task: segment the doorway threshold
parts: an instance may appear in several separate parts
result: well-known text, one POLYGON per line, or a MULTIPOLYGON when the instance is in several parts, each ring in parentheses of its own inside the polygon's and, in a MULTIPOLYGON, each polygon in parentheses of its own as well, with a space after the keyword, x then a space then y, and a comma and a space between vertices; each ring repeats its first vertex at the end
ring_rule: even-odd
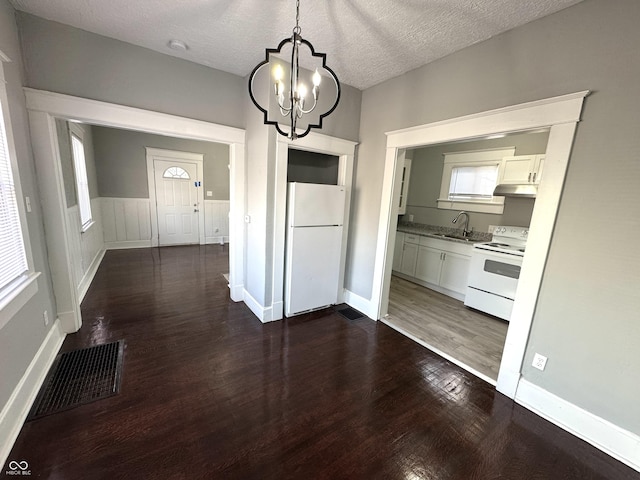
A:
POLYGON ((436 354, 442 357, 479 378, 494 386, 497 386, 497 381, 459 360, 433 346, 402 328, 397 325, 395 325, 389 315, 388 315, 381 319, 380 320, 381 322, 424 347, 436 354))

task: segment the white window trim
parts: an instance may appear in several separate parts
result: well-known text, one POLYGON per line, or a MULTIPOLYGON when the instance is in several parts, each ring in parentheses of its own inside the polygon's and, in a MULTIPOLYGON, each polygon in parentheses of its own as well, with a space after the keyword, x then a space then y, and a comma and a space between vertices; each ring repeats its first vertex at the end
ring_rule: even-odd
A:
MULTIPOLYGON (((82 144, 84 152, 85 144, 85 139, 84 141, 85 132, 82 126, 68 121, 71 152, 74 175, 74 184, 76 191, 76 199, 78 207, 78 215, 81 216, 81 208, 80 201, 81 196, 79 190, 79 183, 77 177, 77 172, 76 159, 73 153, 73 136, 76 136, 82 144)), ((86 153, 83 157, 85 174, 87 177, 87 192, 89 203, 88 205, 90 216, 89 220, 83 223, 81 221, 81 228, 80 233, 85 234, 95 223, 91 206, 91 200, 88 182, 88 174, 87 170, 86 153)))
POLYGON ((38 291, 38 284, 36 280, 40 276, 40 272, 35 272, 26 214, 23 201, 24 197, 21 185, 10 112, 9 109, 3 63, 10 60, 0 51, 0 99, 7 142, 7 147, 11 164, 19 218, 28 270, 23 276, 17 279, 4 290, 0 299, 0 330, 4 327, 26 304, 38 291))
POLYGON ((504 209, 504 197, 494 197, 490 200, 479 199, 453 200, 448 198, 452 171, 453 167, 470 166, 475 166, 498 165, 499 169, 497 178, 500 178, 502 166, 502 157, 515 155, 515 147, 508 147, 506 148, 448 153, 444 153, 444 166, 441 184, 440 196, 437 201, 438 209, 463 210, 474 212, 496 214, 502 214, 504 209))

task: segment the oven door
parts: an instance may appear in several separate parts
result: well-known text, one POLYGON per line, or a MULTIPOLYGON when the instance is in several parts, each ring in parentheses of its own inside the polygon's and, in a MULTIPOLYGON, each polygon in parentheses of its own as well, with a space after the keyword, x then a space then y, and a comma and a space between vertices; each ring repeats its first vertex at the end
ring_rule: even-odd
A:
POLYGON ((468 286, 483 291, 509 299, 514 300, 522 262, 522 257, 505 253, 493 252, 474 248, 471 258, 468 280, 468 286))

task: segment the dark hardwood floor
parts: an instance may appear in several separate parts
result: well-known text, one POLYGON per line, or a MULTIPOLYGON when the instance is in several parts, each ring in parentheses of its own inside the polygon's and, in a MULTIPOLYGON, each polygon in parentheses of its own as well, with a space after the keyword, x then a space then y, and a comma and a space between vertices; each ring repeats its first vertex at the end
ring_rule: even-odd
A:
POLYGON ((26 423, 8 459, 28 461, 33 477, 57 479, 472 479, 640 479, 639 474, 523 408, 495 391, 490 385, 441 358, 383 324, 364 319, 349 321, 329 309, 279 322, 261 324, 243 303, 231 303, 223 273, 227 271, 228 248, 211 246, 108 251, 82 306, 84 325, 79 332, 65 338, 64 351, 119 339, 126 341, 121 392, 113 397, 26 423))

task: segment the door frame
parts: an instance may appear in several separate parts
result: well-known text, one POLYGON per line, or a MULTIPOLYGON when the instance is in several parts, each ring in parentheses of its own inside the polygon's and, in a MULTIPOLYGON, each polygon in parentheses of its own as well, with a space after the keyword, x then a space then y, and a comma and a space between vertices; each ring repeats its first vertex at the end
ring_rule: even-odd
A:
MULTIPOLYGON (((204 154, 170 150, 150 147, 145 147, 146 153, 147 176, 149 192, 151 224, 151 246, 155 247, 159 246, 159 230, 157 212, 157 195, 155 179, 155 160, 172 161, 176 163, 196 163, 197 165, 199 181, 204 177, 203 162, 204 154)), ((205 244, 205 219, 204 188, 200 187, 196 187, 198 203, 198 214, 199 242, 200 246, 205 244)))
POLYGON ((547 147, 544 177, 540 184, 533 212, 527 246, 527 253, 524 258, 499 372, 497 390, 509 397, 514 399, 521 377, 521 370, 555 224, 574 137, 581 113, 584 99, 590 92, 583 91, 575 93, 502 108, 443 121, 395 131, 387 132, 386 155, 374 271, 371 306, 377 313, 377 319, 384 317, 387 313, 398 209, 400 178, 402 165, 398 160, 399 153, 407 148, 431 145, 482 137, 490 135, 550 128, 550 133, 547 147))
POLYGON ((46 241, 58 316, 64 333, 72 333, 78 330, 82 324, 79 299, 75 288, 68 235, 70 228, 67 222, 65 194, 55 120, 59 118, 89 124, 137 131, 180 138, 229 144, 230 177, 229 252, 229 283, 231 300, 238 302, 243 300, 244 280, 244 264, 245 164, 245 130, 213 123, 121 105, 28 88, 24 88, 33 150, 46 234, 46 241))
POLYGON ((357 142, 342 139, 313 132, 308 135, 294 141, 279 135, 276 142, 276 153, 274 214, 273 244, 272 293, 272 316, 269 320, 279 320, 283 318, 284 302, 285 241, 286 225, 287 183, 288 152, 290 148, 312 152, 339 156, 338 179, 338 185, 345 187, 345 211, 343 229, 343 238, 340 267, 338 303, 343 303, 345 295, 344 284, 347 244, 353 181, 354 159, 357 142))

